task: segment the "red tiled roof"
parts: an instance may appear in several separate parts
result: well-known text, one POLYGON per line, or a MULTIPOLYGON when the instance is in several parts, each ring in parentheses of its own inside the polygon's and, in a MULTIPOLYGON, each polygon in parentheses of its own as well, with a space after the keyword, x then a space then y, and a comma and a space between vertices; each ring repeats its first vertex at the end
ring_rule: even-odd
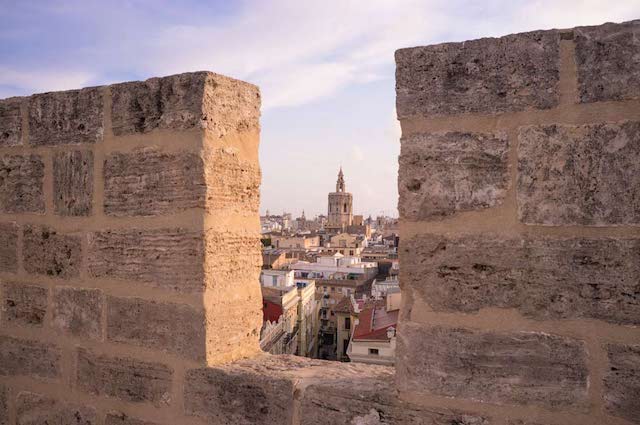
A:
POLYGON ((391 327, 397 327, 397 323, 399 314, 398 310, 387 312, 385 307, 380 305, 367 308, 361 311, 358 317, 358 323, 354 330, 353 340, 390 340, 387 336, 387 329, 391 327))

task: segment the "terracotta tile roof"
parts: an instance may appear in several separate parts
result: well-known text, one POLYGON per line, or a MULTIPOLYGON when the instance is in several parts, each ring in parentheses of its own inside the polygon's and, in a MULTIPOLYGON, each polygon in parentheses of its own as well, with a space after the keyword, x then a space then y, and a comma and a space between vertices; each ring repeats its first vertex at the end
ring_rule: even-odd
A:
POLYGON ((377 340, 388 341, 387 333, 387 329, 391 327, 397 327, 399 313, 398 309, 387 313, 385 306, 376 305, 366 308, 359 313, 358 318, 358 323, 354 330, 353 340, 377 340))

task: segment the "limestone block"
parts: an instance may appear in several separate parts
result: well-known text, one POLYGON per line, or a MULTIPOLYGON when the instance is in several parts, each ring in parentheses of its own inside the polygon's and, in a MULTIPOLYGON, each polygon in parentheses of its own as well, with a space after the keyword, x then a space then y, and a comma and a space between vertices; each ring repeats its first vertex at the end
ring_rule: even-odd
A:
POLYGON ((600 26, 580 27, 573 30, 576 49, 576 60, 580 103, 633 99, 640 98, 640 19, 628 22, 620 24, 608 23, 600 26))
POLYGON ((0 425, 10 425, 9 419, 8 404, 8 395, 10 390, 6 387, 0 384, 0 425))
POLYGON ((426 234, 409 239, 401 244, 401 260, 403 264, 403 284, 407 285, 435 311, 472 313, 487 307, 514 308, 526 317, 539 320, 560 319, 597 319, 616 324, 640 325, 640 307, 638 295, 640 276, 640 240, 632 239, 590 238, 561 239, 539 238, 508 238, 487 234, 453 237, 449 238, 436 235, 426 234))
POLYGON ((20 107, 21 98, 11 98, 0 100, 0 147, 16 146, 22 144, 22 119, 20 107))
POLYGON ((13 223, 0 223, 0 239, 2 242, 0 245, 0 270, 4 272, 14 273, 18 271, 18 227, 13 223))
POLYGON ((102 316, 103 310, 102 291, 98 289, 80 289, 68 287, 56 287, 53 291, 52 323, 53 327, 76 337, 99 340, 102 339, 102 316))
POLYGON ((77 364, 76 385, 80 390, 96 395, 114 397, 127 402, 150 402, 157 406, 165 405, 170 403, 171 383, 173 371, 163 364, 140 361, 132 358, 113 357, 94 354, 84 349, 80 348, 77 353, 77 364))
POLYGON ((609 369, 604 378, 604 398, 606 410, 611 414, 625 419, 636 424, 640 424, 640 345, 609 344, 607 348, 609 363, 609 369))
POLYGON ((12 282, 5 282, 2 288, 2 322, 5 324, 13 324, 31 326, 42 326, 47 308, 47 298, 48 290, 42 287, 12 282))
POLYGON ((89 273, 92 277, 111 278, 139 282, 161 288, 185 292, 197 292, 202 290, 203 282, 203 239, 201 234, 180 228, 168 228, 152 230, 135 229, 127 230, 114 230, 98 232, 89 235, 88 264, 89 273))
POLYGON ((521 128, 519 132, 518 169, 518 181, 517 186, 519 214, 520 220, 527 224, 608 226, 613 225, 640 225, 640 121, 613 124, 565 125, 534 126, 521 128))
POLYGON ((95 143, 101 141, 103 136, 103 96, 100 87, 93 87, 79 90, 74 90, 33 95, 29 99, 29 144, 35 146, 95 143))
POLYGON ((476 210, 495 206, 501 204, 505 197, 509 179, 508 152, 508 139, 506 133, 489 134, 462 132, 415 134, 403 139, 400 159, 399 184, 399 210, 403 218, 416 220, 443 217, 462 211, 476 210))
POLYGON ((560 33, 551 31, 538 31, 495 38, 487 38, 459 43, 447 43, 423 47, 407 48, 396 51, 396 86, 398 118, 403 119, 414 115, 427 116, 437 116, 468 113, 489 114, 520 111, 530 109, 548 109, 558 105, 559 60, 559 49, 560 33))
POLYGON ((43 189, 44 169, 44 163, 39 155, 0 155, 0 213, 11 213, 15 214, 28 213, 44 213, 45 209, 43 189))
POLYGON ((77 425, 95 425, 98 423, 96 411, 93 407, 77 404, 73 404, 64 402, 38 394, 27 392, 22 392, 18 394, 16 406, 17 425, 68 425, 72 424, 77 425))
POLYGON ((93 151, 68 151, 66 152, 55 152, 53 159, 54 209, 56 214, 66 216, 87 216, 91 214, 92 210, 93 182, 93 151))
POLYGON ((207 191, 207 187, 204 180, 204 165, 199 155, 187 152, 177 153, 164 153, 156 149, 140 149, 130 153, 114 153, 106 158, 104 168, 105 214, 116 216, 153 216, 173 213, 192 208, 204 208, 207 191))
POLYGON ((206 325, 203 311, 198 311, 186 305, 148 301, 137 298, 129 298, 107 297, 107 340, 115 342, 119 342, 163 351, 191 359, 201 361, 206 359, 205 345, 206 339, 206 325))
POLYGON ((209 230, 205 236, 205 249, 207 266, 205 272, 207 276, 207 284, 209 288, 218 290, 223 289, 237 287, 238 282, 245 281, 253 274, 259 274, 259 270, 262 264, 259 235, 247 233, 221 232, 209 230))
POLYGON ((24 227, 24 264, 25 270, 29 273, 45 275, 62 278, 78 277, 81 263, 81 241, 79 236, 59 234, 54 230, 46 226, 29 226, 24 227))
POLYGON ((112 412, 107 414, 105 421, 105 425, 159 425, 156 423, 142 420, 133 418, 123 413, 117 412, 112 412))
POLYGON ((60 351, 53 345, 30 340, 19 339, 7 336, 0 336, 0 375, 9 376, 28 376, 47 379, 54 379, 60 376, 60 351))
POLYGON ((205 160, 207 165, 206 170, 206 180, 209 187, 207 199, 207 209, 212 210, 226 210, 244 215, 254 216, 258 215, 260 196, 261 171, 257 163, 245 160, 235 150, 225 148, 217 149, 213 152, 207 152, 205 160))
POLYGON ((400 390, 430 393, 442 396, 470 399, 480 402, 503 404, 537 405, 549 408, 569 407, 583 410, 587 404, 588 370, 586 364, 587 356, 583 342, 571 338, 532 332, 483 332, 457 328, 432 327, 404 321, 400 327, 397 369, 397 383, 400 390))

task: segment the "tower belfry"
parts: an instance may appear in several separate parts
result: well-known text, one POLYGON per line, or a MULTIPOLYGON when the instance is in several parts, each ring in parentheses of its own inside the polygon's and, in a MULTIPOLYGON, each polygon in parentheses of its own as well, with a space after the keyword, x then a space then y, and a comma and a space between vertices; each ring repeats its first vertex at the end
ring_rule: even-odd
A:
POLYGON ((336 185, 336 192, 345 192, 346 190, 344 179, 344 175, 342 170, 342 166, 340 168, 336 185))
POLYGON ((328 194, 328 219, 325 228, 327 231, 336 233, 344 231, 346 227, 352 225, 353 220, 352 199, 352 194, 347 192, 342 167, 340 167, 336 184, 336 191, 328 194))

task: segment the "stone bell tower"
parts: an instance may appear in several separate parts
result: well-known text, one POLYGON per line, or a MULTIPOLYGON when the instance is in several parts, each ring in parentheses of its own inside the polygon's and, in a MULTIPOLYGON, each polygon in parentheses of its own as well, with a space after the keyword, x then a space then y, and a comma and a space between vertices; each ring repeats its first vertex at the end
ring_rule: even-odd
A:
POLYGON ((352 194, 347 192, 342 168, 340 167, 336 184, 336 191, 328 194, 328 222, 324 229, 330 232, 339 232, 344 231, 346 227, 351 225, 353 220, 352 199, 352 194))

